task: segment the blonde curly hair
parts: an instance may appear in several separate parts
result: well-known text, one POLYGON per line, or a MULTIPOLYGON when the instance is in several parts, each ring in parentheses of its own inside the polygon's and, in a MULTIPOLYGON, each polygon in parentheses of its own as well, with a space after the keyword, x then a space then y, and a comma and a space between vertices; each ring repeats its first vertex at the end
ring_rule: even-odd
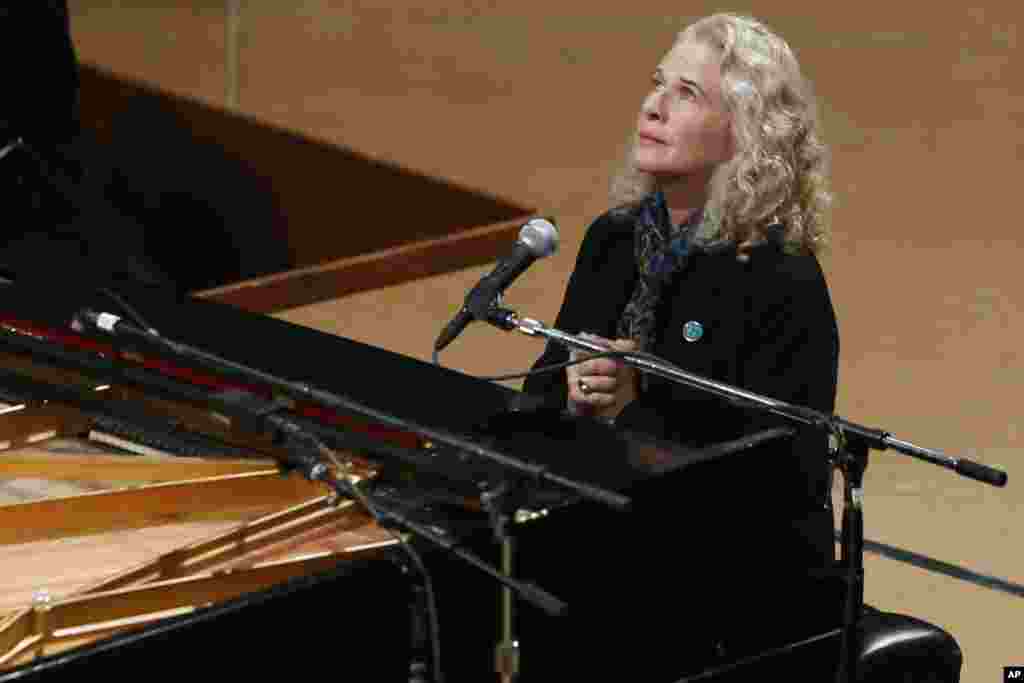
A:
MULTIPOLYGON (((828 211, 832 198, 828 181, 828 149, 821 139, 814 95, 789 45, 759 20, 731 14, 716 14, 698 21, 677 34, 677 42, 694 41, 712 47, 720 56, 722 94, 732 119, 731 127, 736 149, 735 157, 717 167, 709 183, 706 212, 715 232, 711 237, 744 245, 765 239, 768 228, 774 224, 782 225, 782 239, 787 251, 818 253, 828 244, 828 211)), ((657 188, 655 177, 634 167, 631 151, 637 140, 634 131, 624 167, 613 179, 611 197, 615 205, 632 205, 657 188)))

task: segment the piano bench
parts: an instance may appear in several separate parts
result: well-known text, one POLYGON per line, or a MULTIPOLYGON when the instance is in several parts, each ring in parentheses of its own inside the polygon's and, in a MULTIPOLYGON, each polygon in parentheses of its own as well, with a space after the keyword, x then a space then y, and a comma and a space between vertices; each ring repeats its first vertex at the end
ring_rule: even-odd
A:
POLYGON ((954 637, 941 628, 914 617, 878 610, 867 606, 858 626, 859 646, 856 667, 856 680, 861 683, 903 682, 912 683, 959 683, 963 655, 954 637))

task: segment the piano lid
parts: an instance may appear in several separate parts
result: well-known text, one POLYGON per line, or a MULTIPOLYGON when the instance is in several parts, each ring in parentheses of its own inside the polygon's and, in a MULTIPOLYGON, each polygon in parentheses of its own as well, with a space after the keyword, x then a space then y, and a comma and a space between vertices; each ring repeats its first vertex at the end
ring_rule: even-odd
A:
MULTIPOLYGON (((459 434, 511 456, 547 466, 553 473, 618 491, 700 460, 700 452, 641 434, 624 432, 591 420, 518 409, 530 403, 521 392, 387 350, 223 304, 194 298, 139 283, 117 282, 116 293, 165 336, 280 377, 309 384, 422 427, 459 434)), ((121 307, 94 282, 58 290, 22 280, 0 287, 0 323, 23 323, 62 336, 65 345, 112 342, 110 338, 88 338, 71 331, 69 321, 83 307, 123 315, 121 307)), ((490 479, 500 470, 481 464, 480 472, 490 471, 490 479)))
MULTIPOLYGON (((290 380, 306 383, 424 426, 463 432, 487 416, 509 409, 520 392, 373 346, 262 315, 250 313, 228 305, 203 300, 136 283, 118 282, 114 291, 166 337, 290 380)), ((0 318, 6 322, 20 321, 74 338, 86 340, 70 330, 70 319, 83 307, 127 317, 113 299, 99 291, 100 281, 85 283, 69 282, 58 289, 53 281, 20 281, 0 287, 0 318)))

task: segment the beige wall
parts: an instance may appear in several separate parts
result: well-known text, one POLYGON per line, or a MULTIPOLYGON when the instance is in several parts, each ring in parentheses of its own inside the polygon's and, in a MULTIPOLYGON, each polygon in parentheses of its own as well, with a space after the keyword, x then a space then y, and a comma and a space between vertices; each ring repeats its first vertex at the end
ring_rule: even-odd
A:
MULTIPOLYGON (((840 413, 847 418, 891 431, 899 438, 1008 468, 1011 487, 996 491, 890 453, 875 456, 866 481, 868 537, 1024 584, 1022 496, 1014 465, 1024 437, 1020 410, 1024 292, 1016 214, 1024 116, 1024 57, 1017 43, 1024 5, 1006 0, 971 9, 959 3, 820 3, 784 0, 733 6, 762 17, 788 37, 817 84, 835 168, 835 246, 825 261, 842 334, 840 413)), ((715 10, 711 3, 637 1, 597 7, 595 3, 452 0, 430 3, 431 9, 394 9, 390 0, 306 1, 241 0, 237 102, 245 114, 539 209, 560 223, 564 248, 557 256, 532 268, 508 293, 507 301, 524 314, 552 321, 586 223, 604 208, 608 172, 613 167, 653 65, 685 19, 715 10)), ((226 3, 79 2, 72 2, 74 34, 82 59, 214 104, 223 104, 228 87, 226 3)), ((867 599, 884 608, 905 611, 947 627, 965 649, 967 683, 997 680, 1003 665, 1022 662, 1021 620, 1024 601, 886 560, 868 557, 867 599)), ((434 335, 484 268, 475 269, 288 312, 283 317, 425 359, 434 335)), ((534 340, 473 327, 443 356, 448 364, 474 374, 495 374, 525 367, 540 350, 534 340)), ((337 226, 341 229, 381 229, 377 226, 337 226)))

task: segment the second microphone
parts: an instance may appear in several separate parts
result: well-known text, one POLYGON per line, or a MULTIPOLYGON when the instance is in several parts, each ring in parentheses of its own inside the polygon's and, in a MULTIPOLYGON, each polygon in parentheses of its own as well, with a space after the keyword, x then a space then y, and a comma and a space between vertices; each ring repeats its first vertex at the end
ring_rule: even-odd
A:
POLYGON ((558 231, 552 222, 544 218, 535 218, 526 223, 521 229, 511 254, 500 260, 493 271, 481 279, 478 283, 467 295, 463 306, 442 331, 435 343, 434 351, 440 351, 453 341, 474 319, 484 319, 495 301, 504 290, 536 260, 554 254, 557 250, 559 242, 558 231))

